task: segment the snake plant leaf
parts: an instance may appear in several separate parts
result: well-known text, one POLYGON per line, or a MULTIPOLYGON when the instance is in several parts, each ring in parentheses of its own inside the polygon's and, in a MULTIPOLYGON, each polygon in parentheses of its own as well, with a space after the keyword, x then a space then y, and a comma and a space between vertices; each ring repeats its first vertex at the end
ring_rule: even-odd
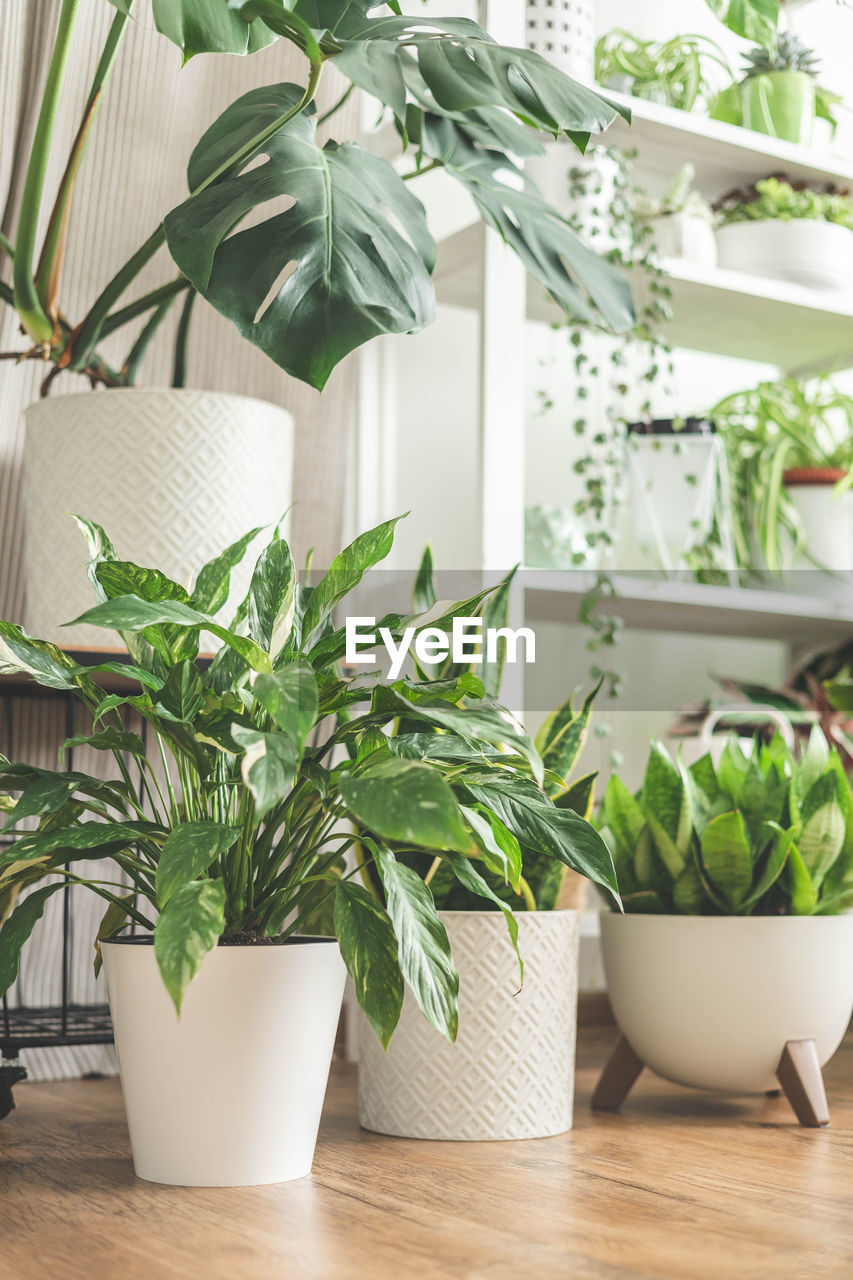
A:
POLYGON ((577 761, 585 743, 594 700, 600 689, 603 681, 599 681, 583 701, 580 708, 576 711, 571 696, 567 701, 548 716, 534 741, 546 768, 560 775, 566 783, 577 761))
POLYGON ((292 557, 288 544, 281 539, 269 544, 260 555, 251 580, 248 602, 248 627, 250 635, 274 662, 284 647, 290 635, 294 616, 296 579, 292 557))
POLYGON ((587 820, 591 820, 595 793, 595 782, 598 775, 596 770, 579 778, 563 791, 553 797, 556 807, 571 810, 587 820))
POLYGON ((797 837, 799 828, 794 826, 786 830, 776 823, 767 823, 771 836, 771 841, 766 854, 763 868, 752 890, 741 905, 741 913, 747 914, 759 903, 777 881, 785 868, 791 846, 797 837))
POLYGON ((205 957, 216 945, 224 929, 226 893, 222 880, 191 880, 176 890, 158 919, 154 931, 154 953, 165 985, 179 1016, 187 986, 197 974, 205 957))
MULTIPOLYGON (((172 257, 197 290, 247 338, 290 374, 321 390, 338 361, 360 345, 381 334, 419 331, 434 319, 432 274, 437 250, 427 225, 424 207, 389 163, 354 143, 316 145, 314 120, 303 112, 264 143, 265 162, 255 166, 258 152, 244 158, 242 167, 195 194, 166 216, 164 225, 172 257), (258 206, 290 197, 290 207, 244 229, 240 225, 258 206)), ((203 137, 190 160, 190 173, 213 172, 227 139, 243 137, 247 110, 269 103, 279 119, 300 102, 302 92, 296 85, 285 84, 252 91, 226 110, 203 137)))
POLYGON ((397 516, 360 535, 333 559, 329 568, 312 592, 303 619, 303 644, 307 651, 311 649, 312 638, 330 615, 335 605, 355 588, 361 581, 365 572, 379 562, 387 557, 392 547, 396 524, 405 516, 397 516))
POLYGON ((258 676, 252 688, 254 696, 275 722, 277 726, 293 740, 301 757, 308 735, 316 724, 319 706, 317 682, 313 667, 305 662, 287 665, 273 673, 258 676))
POLYGON ((722 896, 731 910, 736 911, 745 902, 752 884, 754 869, 748 833, 741 813, 736 810, 719 815, 710 821, 701 839, 701 855, 703 868, 714 887, 722 896))
POLYGON ((510 941, 512 945, 519 963, 519 980, 523 985, 524 977, 524 963, 518 945, 518 924, 511 906, 498 896, 472 863, 464 857, 451 853, 444 856, 462 887, 472 894, 496 905, 504 914, 510 941))
POLYGON ((776 38, 779 14, 779 0, 705 0, 709 8, 728 28, 736 34, 768 48, 772 47, 776 38))
POLYGON ((261 525, 253 529, 228 547, 225 551, 203 566, 197 576, 189 602, 200 611, 215 614, 226 604, 229 593, 231 572, 243 559, 250 543, 264 530, 261 525))
POLYGON ((398 861, 387 847, 368 839, 365 843, 372 853, 386 894, 386 909, 398 941, 398 958, 401 971, 427 1020, 451 1042, 455 1041, 458 1029, 458 975, 453 964, 449 940, 428 887, 416 872, 398 861))
POLYGON ((705 898, 704 886, 700 875, 693 861, 688 861, 680 875, 673 886, 672 893, 674 906, 678 912, 686 914, 699 914, 705 898))
POLYGON ((825 876, 840 854, 845 843, 846 827, 845 816, 839 796, 839 780, 834 771, 828 770, 812 784, 803 801, 799 815, 802 826, 797 841, 797 846, 803 862, 816 889, 820 888, 825 876))
POLYGON ((811 915, 815 913, 818 903, 818 892, 803 861, 796 843, 790 845, 786 869, 786 877, 790 894, 791 912, 795 915, 811 915))
POLYGON ((476 852, 477 847, 473 837, 465 826, 459 804, 452 790, 436 768, 421 762, 386 757, 364 767, 357 775, 345 773, 340 777, 339 790, 350 814, 372 832, 386 840, 405 843, 439 851, 476 852))
POLYGON ((604 798, 603 820, 611 832, 619 849, 632 859, 642 832, 646 825, 645 815, 639 803, 615 772, 609 779, 604 798))
POLYGON ((629 281, 618 269, 583 243, 568 222, 547 203, 537 188, 503 152, 474 147, 461 126, 448 119, 429 115, 424 119, 424 152, 441 162, 449 175, 462 183, 472 197, 483 221, 497 232, 523 262, 529 274, 541 283, 562 309, 578 318, 620 332, 633 324, 634 312, 629 281))
POLYGON ((334 904, 334 925, 343 958, 353 982, 358 1001, 383 1046, 387 1047, 400 1016, 404 987, 397 956, 398 950, 397 936, 387 913, 377 899, 363 887, 344 880, 337 886, 334 904))
POLYGON ((38 921, 42 916, 48 899, 56 892, 65 887, 64 882, 45 886, 35 890, 17 904, 0 929, 0 997, 5 995, 17 977, 22 949, 38 921))
POLYGON ((263 816, 286 796, 293 784, 299 763, 299 753, 296 742, 288 735, 281 733, 269 733, 239 724, 234 724, 231 730, 233 741, 244 752, 241 766, 242 778, 254 797, 257 814, 263 816))
POLYGON ((212 822, 194 822, 182 824, 172 829, 163 845, 155 877, 155 885, 158 904, 163 909, 174 894, 186 884, 197 879, 207 871, 215 859, 232 847, 240 834, 240 828, 212 822))
MULTIPOLYGON (((182 51, 185 63, 196 54, 208 52, 245 55, 266 47, 278 38, 262 21, 248 22, 235 13, 226 0, 151 0, 156 29, 182 51)), ((133 0, 109 0, 123 14, 130 14, 133 0)))
POLYGON ((683 771, 672 760, 665 748, 659 742, 653 742, 643 783, 642 798, 643 808, 657 851, 673 879, 677 879, 684 867, 689 845, 692 820, 689 794, 683 771))
POLYGON ((806 797, 813 786, 824 773, 829 763, 830 754, 825 736, 819 725, 813 725, 811 730, 806 748, 801 757, 798 768, 793 771, 790 800, 792 816, 795 820, 801 819, 806 797))

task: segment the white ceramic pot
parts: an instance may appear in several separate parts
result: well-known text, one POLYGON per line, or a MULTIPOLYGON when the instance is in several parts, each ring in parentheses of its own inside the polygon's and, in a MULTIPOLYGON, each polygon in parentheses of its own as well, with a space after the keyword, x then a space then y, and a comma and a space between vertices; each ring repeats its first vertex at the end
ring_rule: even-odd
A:
POLYGON ((787 495, 799 516, 803 529, 808 556, 799 556, 794 567, 811 568, 816 564, 826 569, 842 572, 853 570, 853 491, 848 491, 836 497, 834 493, 834 484, 820 483, 797 484, 786 486, 787 495))
POLYGON ((722 268, 788 281, 823 290, 849 291, 853 285, 853 231, 840 225, 819 220, 799 219, 767 219, 735 223, 718 228, 716 232, 718 265, 722 268))
MULTIPOLYGON (((105 647, 109 634, 93 627, 61 628, 95 603, 85 570, 88 557, 85 541, 67 513, 76 513, 103 526, 122 558, 163 571, 181 584, 224 548, 257 525, 274 525, 292 501, 293 419, 277 405, 219 392, 163 389, 115 389, 39 400, 27 410, 24 453, 25 547, 27 587, 26 628, 31 634, 66 645, 105 647)), ((254 562, 262 544, 260 540, 232 576, 232 594, 223 614, 245 595, 254 562)))
POLYGON ((618 1026, 642 1061, 660 1075, 681 1085, 741 1092, 762 1092, 779 1086, 774 1074, 787 1041, 814 1039, 821 1066, 831 1058, 844 1035, 853 1012, 853 915, 801 917, 724 917, 601 914, 602 948, 609 997, 618 1026))
POLYGON ((587 84, 592 83, 594 74, 595 8, 594 0, 526 0, 526 39, 528 48, 543 55, 568 75, 587 84))
POLYGON ((546 1137, 569 1130, 572 1126, 578 963, 578 921, 576 911, 518 913, 519 946, 525 965, 524 986, 519 992, 518 962, 509 941, 503 915, 497 912, 441 912, 460 979, 458 1038, 453 1045, 427 1023, 407 989, 401 1019, 385 1052, 362 1014, 359 1023, 359 1119, 363 1127, 378 1132, 410 1138, 487 1141, 546 1137))
POLYGON ((180 1019, 164 986, 149 940, 103 942, 102 949, 124 1099, 136 1174, 149 1181, 186 1186, 243 1186, 289 1181, 310 1173, 347 972, 335 939, 308 939, 282 945, 220 946, 209 954, 186 992, 180 1019))
POLYGON ((662 257, 687 261, 712 269, 717 265, 717 247, 713 229, 707 219, 680 212, 649 219, 657 251, 662 257))

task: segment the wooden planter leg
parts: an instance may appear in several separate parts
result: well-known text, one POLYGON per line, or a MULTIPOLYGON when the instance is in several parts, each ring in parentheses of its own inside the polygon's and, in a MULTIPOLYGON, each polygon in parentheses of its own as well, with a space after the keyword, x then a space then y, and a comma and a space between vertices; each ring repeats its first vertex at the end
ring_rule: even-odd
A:
POLYGON ((801 1125, 808 1127, 820 1127, 828 1125, 830 1120, 827 1101, 816 1046, 814 1040, 788 1041, 783 1051, 776 1074, 783 1089, 801 1125))
POLYGON ((644 1064, 634 1051, 625 1037, 620 1034, 599 1079, 591 1099, 591 1108, 595 1110, 617 1111, 633 1086, 643 1069, 644 1064))

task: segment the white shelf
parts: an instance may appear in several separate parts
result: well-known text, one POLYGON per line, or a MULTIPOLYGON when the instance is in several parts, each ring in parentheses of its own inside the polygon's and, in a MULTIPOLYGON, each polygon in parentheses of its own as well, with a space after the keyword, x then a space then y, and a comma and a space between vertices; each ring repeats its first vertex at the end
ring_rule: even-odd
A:
POLYGON ((602 88, 601 93, 611 101, 630 108, 633 118, 630 126, 620 118, 603 134, 593 141, 637 150, 639 166, 669 177, 687 160, 695 166, 697 187, 708 199, 715 199, 733 186, 752 183, 775 172, 784 171, 791 179, 821 183, 853 184, 853 158, 797 145, 737 126, 713 120, 697 112, 688 112, 602 88))
MULTIPOLYGON (((662 263, 672 292, 673 320, 661 327, 672 345, 771 364, 793 373, 853 366, 853 294, 823 292, 763 277, 719 269, 710 270, 684 261, 666 260, 662 263)), ((439 302, 478 310, 482 296, 483 227, 476 223, 441 242, 435 278, 439 302)), ((527 318, 551 324, 564 319, 564 314, 537 281, 528 280, 527 318)), ((638 293, 643 289, 644 279, 641 274, 633 281, 638 293)))
MULTIPOLYGON (((837 595, 827 598, 776 590, 714 586, 616 573, 611 576, 618 595, 602 604, 602 612, 622 617, 627 628, 660 631, 779 640, 790 644, 816 646, 853 636, 853 580, 837 588, 837 595)), ((592 572, 525 569, 521 575, 525 598, 525 616, 532 621, 576 622, 579 605, 597 578, 592 572)))

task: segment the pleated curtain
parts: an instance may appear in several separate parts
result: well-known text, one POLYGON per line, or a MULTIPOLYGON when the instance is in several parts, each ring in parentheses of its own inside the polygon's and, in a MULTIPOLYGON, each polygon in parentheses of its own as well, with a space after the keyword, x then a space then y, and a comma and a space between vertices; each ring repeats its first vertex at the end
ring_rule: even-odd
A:
MULTIPOLYGON (((181 67, 181 53, 155 31, 147 0, 136 0, 138 12, 126 34, 79 176, 61 295, 65 313, 75 322, 118 268, 186 194, 185 162, 204 130, 229 103, 254 86, 291 80, 304 84, 305 63, 298 51, 283 41, 249 58, 203 55, 181 67)), ((195 307, 189 346, 187 385, 248 394, 284 405, 296 418, 296 446, 292 539, 298 564, 312 546, 316 565, 327 564, 339 545, 354 396, 353 367, 338 368, 322 396, 289 378, 200 299, 195 307)), ((12 239, 28 154, 60 6, 59 0, 0 0, 0 194, 3 231, 12 239)), ((0 363, 0 618, 20 620, 26 591, 22 561, 21 456, 24 426, 22 409, 37 396, 47 369, 39 363, 0 363)), ((46 188, 55 192, 114 9, 106 0, 81 0, 46 188)), ((52 767, 66 728, 65 710, 55 704, 0 700, 0 750, 12 749, 18 758, 52 767)), ((22 976, 12 999, 45 1004, 57 996, 62 895, 57 895, 22 964, 22 976)), ((75 893, 73 998, 82 1002, 105 997, 91 973, 91 942, 101 911, 99 902, 75 893)), ((112 1068, 109 1052, 79 1049, 30 1053, 31 1073, 52 1076, 112 1068)), ((169 384, 177 305, 149 350, 139 380, 148 386, 169 384)), ((172 277, 176 271, 164 249, 148 267, 126 300, 172 277)), ((0 351, 24 349, 25 341, 9 308, 0 310, 0 351)), ((120 365, 135 334, 127 331, 104 342, 100 348, 109 362, 120 365)), ((335 137, 355 137, 358 108, 354 97, 335 118, 335 137)), ((87 382, 64 373, 53 384, 52 395, 89 389, 87 382)), ((336 98, 342 86, 331 68, 320 93, 320 110, 336 98)), ((80 759, 74 765, 95 772, 102 761, 80 759)), ((0 252, 2 279, 11 280, 11 265, 0 252)))

